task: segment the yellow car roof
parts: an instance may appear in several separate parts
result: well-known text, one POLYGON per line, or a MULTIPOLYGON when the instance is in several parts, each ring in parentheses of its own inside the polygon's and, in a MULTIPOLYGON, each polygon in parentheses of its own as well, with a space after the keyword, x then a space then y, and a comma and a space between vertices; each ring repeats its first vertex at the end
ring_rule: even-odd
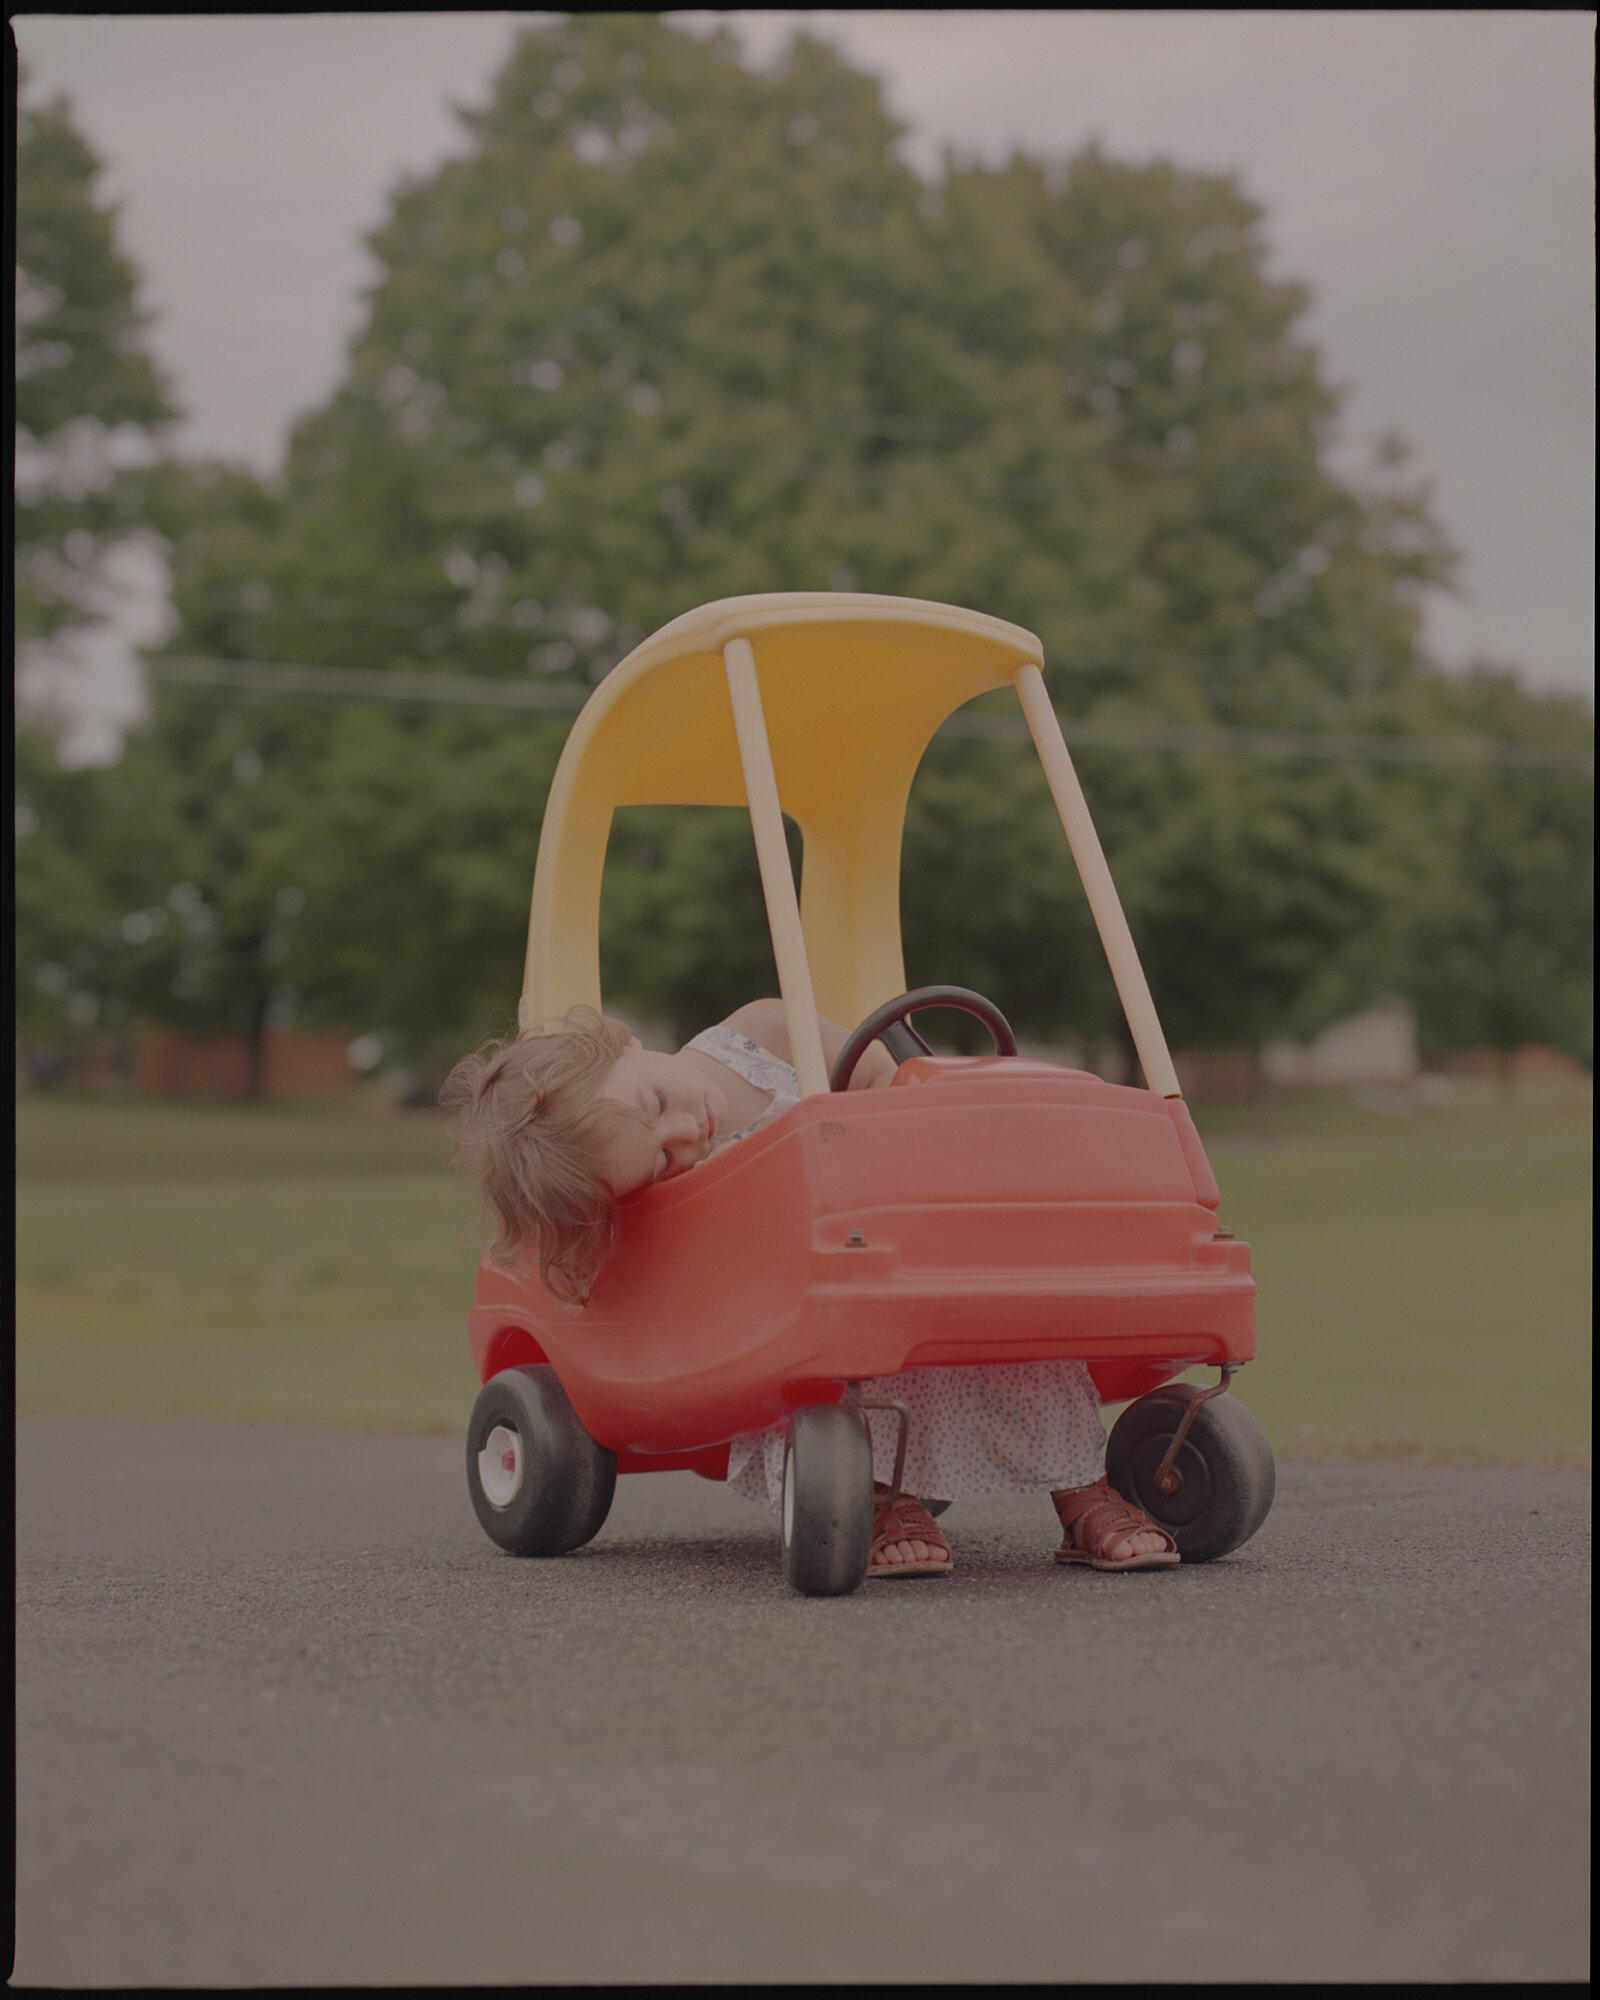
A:
POLYGON ((804 837, 801 915, 819 1010, 849 1024, 905 987, 899 928, 899 868, 903 818, 912 777, 932 735, 951 711, 977 695, 1008 685, 1022 664, 1043 660, 1035 634, 979 612, 921 600, 867 594, 794 592, 720 599, 676 618, 639 646, 601 683, 572 728, 547 803, 535 881, 522 1023, 551 1018, 577 1002, 600 1005, 598 926, 600 882, 612 813, 620 805, 681 803, 745 805, 746 794, 722 649, 737 637, 751 643, 780 801, 804 837))

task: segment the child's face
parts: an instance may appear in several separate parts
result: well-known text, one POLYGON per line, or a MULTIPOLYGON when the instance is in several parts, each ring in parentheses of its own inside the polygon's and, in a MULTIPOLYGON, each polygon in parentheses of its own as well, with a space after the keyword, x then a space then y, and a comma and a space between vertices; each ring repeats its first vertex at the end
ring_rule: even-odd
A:
POLYGON ((728 1123, 728 1103, 720 1088, 680 1055, 645 1050, 635 1038, 609 1071, 599 1094, 625 1106, 634 1115, 622 1121, 600 1150, 599 1168, 613 1195, 619 1197, 691 1169, 709 1155, 717 1135, 728 1123))

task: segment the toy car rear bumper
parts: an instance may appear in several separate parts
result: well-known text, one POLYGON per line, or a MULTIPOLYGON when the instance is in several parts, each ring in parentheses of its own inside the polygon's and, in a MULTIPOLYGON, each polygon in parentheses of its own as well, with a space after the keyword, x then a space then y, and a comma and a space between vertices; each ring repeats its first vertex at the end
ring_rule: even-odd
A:
POLYGON ((807 1100, 754 1139, 649 1195, 634 1214, 589 1308, 570 1315, 532 1285, 485 1262, 468 1327, 481 1376, 524 1360, 551 1360, 591 1435, 622 1454, 685 1454, 782 1421, 798 1403, 837 1398, 845 1381, 923 1367, 1056 1359, 1086 1360, 1106 1401, 1132 1396, 1194 1364, 1253 1358, 1254 1294, 1247 1247, 1217 1228, 1214 1185, 1182 1106, 1058 1070, 1025 1078, 1003 1066, 958 1085, 807 1100))
POLYGON ((780 1422, 800 1403, 836 1399, 843 1382, 924 1367, 1067 1359, 1087 1361, 1104 1401, 1123 1401, 1194 1365, 1249 1361, 1254 1355, 1254 1285, 1247 1273, 1223 1274, 1204 1284, 1170 1274, 1078 1273, 1070 1290, 1044 1273, 914 1279, 901 1273, 878 1286, 863 1282, 810 1289, 784 1324, 752 1328, 749 1343, 696 1367, 670 1326, 655 1329, 668 1355, 659 1363, 639 1349, 627 1356, 614 1346, 587 1349, 554 1339, 509 1300, 480 1302, 468 1319, 483 1378, 517 1362, 551 1359, 590 1434, 612 1448, 660 1455, 690 1451, 780 1422))

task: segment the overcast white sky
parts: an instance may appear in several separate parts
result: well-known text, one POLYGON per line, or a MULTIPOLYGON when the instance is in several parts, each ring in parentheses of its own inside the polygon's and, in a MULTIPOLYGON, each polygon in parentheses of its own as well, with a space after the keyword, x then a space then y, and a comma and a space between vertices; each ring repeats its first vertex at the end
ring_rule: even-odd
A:
MULTIPOLYGON (((1463 596, 1430 605, 1427 638, 1445 664, 1480 656, 1517 669, 1529 684, 1592 693, 1594 501, 1593 11, 946 11, 724 14, 760 63, 803 21, 883 80, 914 163, 932 168, 947 143, 991 159, 1014 147, 1061 156, 1095 136, 1111 154, 1233 172, 1265 211, 1276 271, 1307 281, 1327 377, 1347 388, 1346 430, 1354 442, 1394 425, 1417 444, 1442 521, 1465 554, 1463 596)), ((449 105, 482 101, 522 22, 547 16, 499 13, 234 15, 20 14, 11 22, 35 92, 66 91, 122 205, 122 231, 158 316, 151 339, 190 418, 182 442, 275 466, 292 420, 332 391, 373 265, 360 237, 382 220, 396 181, 465 146, 449 105)))

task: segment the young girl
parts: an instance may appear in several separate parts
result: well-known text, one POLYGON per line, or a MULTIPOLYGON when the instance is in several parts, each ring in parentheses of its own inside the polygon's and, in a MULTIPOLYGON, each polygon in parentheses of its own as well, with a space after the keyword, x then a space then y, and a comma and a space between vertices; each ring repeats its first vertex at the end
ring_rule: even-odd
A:
MULTIPOLYGON (((440 1098, 452 1110, 459 1158, 476 1178, 499 1223, 491 1253, 507 1264, 533 1259, 546 1286, 574 1305, 585 1303, 614 1240, 618 1202, 654 1182, 680 1175, 779 1116, 800 1097, 782 1000, 762 999, 741 1008, 673 1054, 646 1050, 624 1025, 581 1006, 546 1030, 489 1046, 456 1066, 440 1098)), ((945 1574, 954 1566, 948 1542, 918 1494, 945 1501, 994 1492, 1049 1492, 1064 1533, 1055 1560, 1109 1571, 1168 1567, 1180 1561, 1171 1535, 1111 1491, 1104 1477, 1104 1438, 1099 1399, 1084 1363, 1050 1362, 917 1369, 863 1383, 864 1391, 904 1401, 911 1417, 902 1496, 889 1504, 898 1427, 888 1411, 869 1411, 876 1493, 869 1577, 945 1574)), ((729 1486, 777 1511, 782 1501, 782 1429, 731 1441, 729 1486)), ((898 1065, 881 1044, 873 1043, 858 1063, 850 1089, 879 1088, 891 1083, 898 1065)), ((819 1016, 824 1056, 832 1066, 846 1041, 847 1030, 819 1016)))

